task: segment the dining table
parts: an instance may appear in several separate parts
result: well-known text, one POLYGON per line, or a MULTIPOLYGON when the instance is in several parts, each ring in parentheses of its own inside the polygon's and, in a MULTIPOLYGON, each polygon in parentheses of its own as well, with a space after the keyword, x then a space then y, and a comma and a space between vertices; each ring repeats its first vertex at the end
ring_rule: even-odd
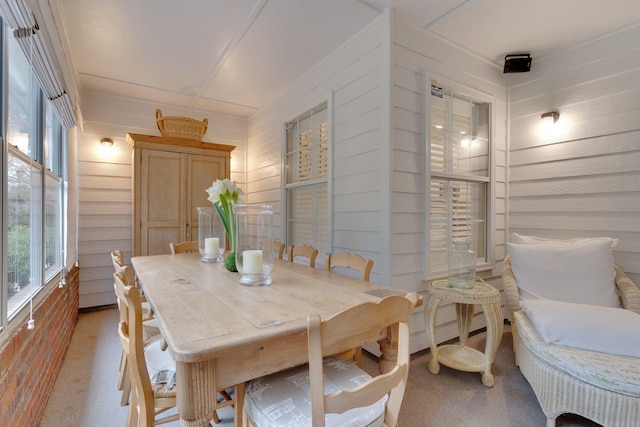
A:
MULTIPOLYGON (((272 284, 268 286, 249 287, 239 284, 240 273, 227 271, 223 263, 202 262, 198 253, 170 255, 138 256, 131 259, 139 283, 151 307, 169 351, 176 363, 177 403, 181 427, 208 426, 216 406, 217 391, 224 390, 254 379, 308 362, 307 343, 307 317, 311 314, 319 314, 323 317, 365 302, 376 302, 389 295, 406 295, 413 292, 373 283, 297 263, 276 259, 271 273, 272 284)), ((393 364, 398 351, 394 329, 385 331, 372 330, 367 342, 378 342, 380 346, 380 372, 386 372, 393 364)), ((235 406, 235 426, 242 426, 241 404, 235 406)), ((242 402, 244 396, 236 396, 237 401, 242 402)), ((418 305, 422 304, 422 299, 418 294, 418 305)))

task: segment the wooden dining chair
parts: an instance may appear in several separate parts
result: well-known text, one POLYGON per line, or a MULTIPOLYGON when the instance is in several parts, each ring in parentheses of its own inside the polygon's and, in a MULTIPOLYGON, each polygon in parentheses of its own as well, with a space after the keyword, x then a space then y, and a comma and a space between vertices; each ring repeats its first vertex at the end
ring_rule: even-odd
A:
MULTIPOLYGON (((366 259, 358 254, 344 252, 334 254, 326 253, 325 267, 327 271, 331 271, 335 268, 341 269, 341 268, 353 270, 359 272, 363 281, 370 281, 370 274, 374 264, 374 261, 370 259, 366 259)), ((334 356, 341 359, 353 359, 357 366, 362 367, 361 361, 362 355, 362 347, 358 347, 334 356)))
MULTIPOLYGON (((111 252, 111 257, 115 272, 125 285, 130 286, 137 286, 137 282, 135 279, 135 274, 132 268, 124 264, 124 256, 121 250, 116 250, 111 252)), ((142 300, 143 324, 143 337, 146 342, 161 338, 160 331, 156 321, 153 317, 153 313, 148 302, 142 300)), ((123 349, 119 370, 119 375, 117 385, 117 389, 122 391, 121 402, 122 407, 128 405, 131 393, 131 385, 128 372, 126 355, 123 349)), ((116 290, 116 300, 120 313, 120 320, 126 319, 126 307, 121 303, 116 290)))
POLYGON ((118 331, 122 348, 126 355, 128 371, 132 388, 128 420, 128 426, 138 426, 149 427, 165 422, 179 420, 178 414, 156 419, 159 415, 172 408, 176 407, 176 387, 170 383, 175 381, 175 363, 168 352, 161 350, 159 340, 153 341, 145 346, 142 329, 142 309, 139 289, 134 286, 127 286, 123 281, 120 275, 114 273, 115 289, 123 309, 124 315, 119 322, 118 331), (152 378, 157 374, 165 376, 165 381, 152 382, 152 378))
POLYGON ((309 364, 301 366, 251 381, 247 386, 243 414, 243 425, 256 427, 278 425, 285 421, 296 420, 296 425, 303 426, 324 427, 326 422, 331 425, 368 425, 383 418, 385 426, 396 427, 408 377, 409 361, 410 318, 418 297, 414 293, 406 296, 389 296, 376 303, 368 302, 344 310, 324 319, 319 315, 309 315, 307 323, 309 364), (397 337, 397 355, 395 363, 389 371, 372 378, 364 371, 351 362, 324 356, 363 344, 363 337, 370 336, 372 331, 379 331, 380 336, 397 337))
POLYGON ((278 254, 278 259, 282 260, 283 258, 284 260, 284 254, 286 247, 286 245, 282 242, 280 240, 274 239, 273 244, 273 251, 278 254))
POLYGON ((358 254, 344 252, 335 254, 327 253, 326 256, 325 267, 327 271, 331 271, 335 268, 344 268, 354 270, 360 273, 362 280, 369 281, 371 272, 374 264, 374 261, 370 259, 366 259, 358 254))
POLYGON ((311 268, 315 268, 315 262, 319 251, 312 246, 307 244, 299 244, 297 245, 291 245, 289 252, 289 261, 292 262, 299 256, 307 258, 309 261, 309 265, 311 268))
POLYGON ((170 243, 170 249, 172 254, 187 253, 199 253, 199 241, 184 241, 186 242, 174 243, 170 243))

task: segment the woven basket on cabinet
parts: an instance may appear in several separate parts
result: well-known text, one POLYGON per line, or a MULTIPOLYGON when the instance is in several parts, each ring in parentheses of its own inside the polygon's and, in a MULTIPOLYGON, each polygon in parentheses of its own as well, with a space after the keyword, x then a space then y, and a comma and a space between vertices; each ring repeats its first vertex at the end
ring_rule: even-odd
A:
POLYGON ((160 109, 156 109, 156 119, 157 125, 163 137, 171 137, 188 139, 201 141, 208 128, 208 120, 206 117, 201 121, 187 117, 175 116, 165 116, 163 117, 160 109))

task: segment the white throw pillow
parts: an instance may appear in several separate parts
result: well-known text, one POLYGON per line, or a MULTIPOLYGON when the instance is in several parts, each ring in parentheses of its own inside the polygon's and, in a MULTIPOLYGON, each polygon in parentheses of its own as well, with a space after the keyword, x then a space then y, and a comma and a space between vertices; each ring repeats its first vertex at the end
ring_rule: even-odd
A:
POLYGON ((515 243, 524 244, 569 244, 586 242, 591 241, 601 241, 603 240, 611 242, 612 247, 615 247, 618 243, 620 239, 614 239, 607 237, 589 237, 585 238, 561 239, 556 239, 533 236, 521 235, 514 232, 511 235, 511 242, 515 243))
POLYGON ((555 344, 612 354, 627 356, 640 357, 640 314, 624 309, 539 299, 523 301, 521 306, 536 328, 543 340, 549 344, 555 344))
POLYGON ((513 272, 518 285, 521 300, 534 299, 538 298, 620 308, 620 301, 614 285, 615 273, 613 265, 612 241, 603 239, 567 244, 525 244, 507 243, 507 249, 512 261, 513 272))

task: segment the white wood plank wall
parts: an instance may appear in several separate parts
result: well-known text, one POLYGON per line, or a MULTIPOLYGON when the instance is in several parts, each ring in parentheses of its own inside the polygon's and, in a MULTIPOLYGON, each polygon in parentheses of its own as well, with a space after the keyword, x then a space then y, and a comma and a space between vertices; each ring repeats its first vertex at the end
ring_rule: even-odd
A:
MULTIPOLYGON (((496 65, 483 62, 439 40, 388 12, 349 41, 295 82, 275 100, 248 119, 247 189, 249 201, 275 203, 282 221, 281 176, 282 124, 332 95, 331 115, 332 125, 332 252, 351 251, 375 260, 371 281, 425 293, 424 247, 425 239, 425 144, 422 106, 424 93, 422 75, 425 71, 450 76, 465 85, 490 94, 496 99, 496 174, 498 178, 496 210, 495 257, 498 264, 504 255, 505 215, 506 89, 502 84, 501 70, 496 65)), ((422 313, 419 308, 412 322, 412 352, 428 347, 422 313)), ((449 326, 440 340, 457 336, 457 330, 449 326)), ((455 324, 445 308, 442 323, 455 324)))
MULTIPOLYGON (((383 142, 380 129, 384 119, 380 113, 385 100, 381 90, 381 65, 382 61, 380 24, 376 21, 295 82, 267 106, 248 119, 247 191, 250 202, 267 202, 276 204, 276 223, 283 226, 282 185, 282 163, 283 123, 331 98, 329 115, 332 119, 332 180, 330 184, 332 193, 333 252, 342 251, 356 252, 375 261, 371 280, 380 283, 387 254, 383 249, 386 245, 381 237, 387 226, 379 220, 382 214, 380 182, 385 179, 386 171, 381 165, 384 155, 381 151, 383 142)), ((284 231, 278 226, 275 236, 284 240, 284 231)), ((319 262, 324 262, 324 254, 320 255, 319 262)))
MULTIPOLYGON (((155 122, 155 109, 160 105, 151 103, 93 93, 89 93, 83 101, 84 123, 83 131, 78 134, 78 255, 80 267, 80 307, 90 307, 116 303, 113 288, 113 268, 109 252, 117 249, 123 250, 128 264, 131 256, 132 238, 131 169, 131 149, 124 139, 127 133, 160 135, 155 122), (102 137, 111 137, 114 142, 113 150, 106 152, 101 149, 99 142, 102 137)), ((169 110, 160 106, 164 115, 179 115, 201 119, 205 117, 209 118, 209 128, 203 140, 237 146, 231 153, 231 177, 244 185, 246 122, 243 118, 184 110, 169 110)))
POLYGON ((615 262, 639 285, 640 279, 640 46, 640 26, 637 25, 546 58, 534 59, 531 72, 513 79, 510 85, 510 111, 511 121, 509 230, 524 234, 565 238, 588 236, 608 236, 621 239, 614 251, 615 262), (560 117, 554 128, 554 134, 546 137, 539 133, 540 114, 552 110, 559 111, 560 117))
MULTIPOLYGON (((424 105, 431 79, 441 81, 463 92, 467 89, 484 94, 493 100, 493 174, 496 182, 493 191, 493 216, 488 219, 492 225, 492 258, 495 268, 479 273, 496 287, 501 288, 500 271, 505 249, 506 227, 506 113, 507 93, 502 71, 494 64, 483 61, 462 51, 399 16, 393 20, 392 31, 391 125, 392 187, 393 193, 391 231, 392 260, 391 265, 391 281, 400 287, 420 292, 426 298, 425 266, 426 218, 426 202, 425 187, 427 183, 425 121, 424 105)), ((441 342, 458 336, 455 312, 449 307, 443 307, 438 313, 437 341, 441 342)), ((428 346, 423 315, 420 308, 411 325, 418 333, 413 336, 413 347, 424 348, 428 346)), ((473 329, 484 326, 484 319, 480 311, 473 323, 473 329)))

